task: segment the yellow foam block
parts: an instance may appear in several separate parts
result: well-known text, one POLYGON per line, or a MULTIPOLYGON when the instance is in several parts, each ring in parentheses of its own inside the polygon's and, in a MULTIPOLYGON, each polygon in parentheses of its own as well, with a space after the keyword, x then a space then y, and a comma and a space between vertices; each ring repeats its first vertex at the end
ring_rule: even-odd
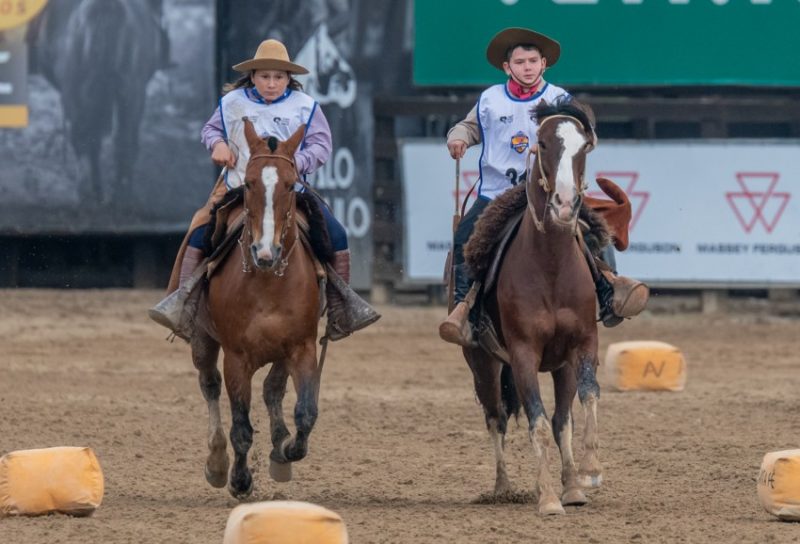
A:
POLYGON ((620 391, 637 390, 657 390, 680 391, 684 389, 686 381, 686 365, 683 355, 678 348, 670 344, 657 341, 629 341, 609 344, 604 363, 606 377, 611 386, 620 391))
POLYGON ((9 453, 0 458, 0 515, 34 515, 58 512, 74 515, 90 515, 101 503, 104 491, 103 475, 96 457, 90 448, 80 447, 56 447, 44 449, 21 450, 9 453))
POLYGON ((764 508, 770 513, 784 520, 800 521, 800 449, 769 452, 763 458, 757 484, 758 496, 764 508))
POLYGON ((275 501, 240 505, 232 510, 226 526, 223 544, 348 544, 348 536, 344 523, 339 515, 323 507, 308 503, 292 501, 275 501))

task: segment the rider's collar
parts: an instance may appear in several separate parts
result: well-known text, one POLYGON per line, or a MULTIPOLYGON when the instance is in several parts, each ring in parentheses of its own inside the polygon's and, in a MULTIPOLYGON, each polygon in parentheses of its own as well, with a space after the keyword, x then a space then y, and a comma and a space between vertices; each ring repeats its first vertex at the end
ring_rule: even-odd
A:
POLYGON ((529 99, 537 93, 543 81, 541 76, 527 92, 523 89, 522 85, 515 80, 512 75, 508 80, 508 89, 512 96, 519 99, 529 99))
POLYGON ((277 103, 284 100, 291 94, 292 90, 288 87, 286 90, 281 96, 271 102, 270 102, 263 98, 257 90, 255 86, 244 89, 247 95, 251 99, 259 103, 267 105, 277 103))

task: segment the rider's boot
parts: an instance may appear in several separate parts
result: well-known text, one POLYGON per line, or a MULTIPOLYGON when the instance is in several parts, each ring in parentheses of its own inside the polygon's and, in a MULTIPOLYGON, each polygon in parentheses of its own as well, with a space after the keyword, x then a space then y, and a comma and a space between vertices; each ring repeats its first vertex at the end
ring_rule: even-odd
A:
POLYGON ((380 315, 349 286, 350 276, 350 249, 335 252, 332 267, 327 268, 329 272, 326 287, 327 306, 328 304, 326 335, 330 341, 340 340, 380 319, 380 315))
POLYGON ((201 276, 193 273, 203 259, 203 251, 187 245, 181 265, 179 285, 178 289, 174 291, 148 311, 149 317, 159 324, 172 330, 176 335, 183 337, 180 330, 181 317, 186 300, 201 276))
POLYGON ((445 320, 439 326, 439 337, 447 342, 467 347, 474 346, 472 330, 469 320, 470 306, 465 300, 470 289, 471 283, 468 276, 466 264, 462 263, 454 266, 454 308, 445 320))
POLYGON ((626 318, 634 317, 643 311, 649 298, 649 287, 641 281, 615 274, 603 261, 595 258, 585 244, 581 244, 586 259, 593 277, 600 309, 598 314, 605 327, 614 327, 618 325, 626 318))

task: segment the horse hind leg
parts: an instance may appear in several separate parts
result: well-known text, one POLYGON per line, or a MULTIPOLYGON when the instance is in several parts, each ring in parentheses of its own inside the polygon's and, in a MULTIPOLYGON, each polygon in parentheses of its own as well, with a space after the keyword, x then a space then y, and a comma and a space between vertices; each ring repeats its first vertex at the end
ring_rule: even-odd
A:
POLYGON ((232 422, 230 437, 234 452, 234 460, 228 484, 228 490, 233 497, 241 500, 250 496, 253 489, 253 481, 252 474, 247 464, 247 456, 253 442, 253 430, 249 416, 251 397, 251 380, 254 371, 240 358, 229 353, 225 353, 224 360, 224 372, 225 384, 230 403, 232 422))
POLYGON ((192 336, 191 345, 193 362, 199 373, 199 380, 201 391, 207 403, 209 416, 208 431, 208 445, 209 453, 205 467, 205 476, 210 485, 220 489, 226 485, 228 477, 229 458, 227 452, 227 443, 222 424, 219 403, 219 399, 221 392, 222 377, 217 367, 217 361, 219 350, 219 344, 199 330, 192 336))
POLYGON ((586 356, 579 359, 578 376, 578 393, 585 415, 584 444, 584 454, 579 467, 578 481, 583 488, 599 488, 602 483, 602 468, 598 456, 598 431, 597 412, 600 390, 596 378, 596 360, 592 357, 586 356))
POLYGON ((577 382, 575 370, 573 365, 565 365, 553 374, 555 390, 555 409, 552 422, 554 437, 561 453, 562 469, 562 495, 561 499, 562 505, 578 506, 585 505, 588 501, 578 481, 578 473, 574 459, 572 446, 573 426, 571 406, 577 391, 577 382))
POLYGON ((289 374, 285 362, 274 362, 263 384, 263 397, 270 419, 270 432, 273 449, 270 455, 269 475, 276 482, 289 482, 292 478, 291 463, 284 463, 274 460, 284 458, 282 451, 286 441, 290 438, 290 433, 285 423, 282 406, 289 374))
POLYGON ((512 492, 512 487, 509 480, 504 456, 504 446, 507 427, 508 415, 503 403, 501 376, 504 368, 500 362, 490 357, 483 350, 466 348, 464 354, 473 373, 475 392, 483 408, 488 432, 495 456, 496 464, 496 478, 494 490, 494 495, 498 497, 512 492))

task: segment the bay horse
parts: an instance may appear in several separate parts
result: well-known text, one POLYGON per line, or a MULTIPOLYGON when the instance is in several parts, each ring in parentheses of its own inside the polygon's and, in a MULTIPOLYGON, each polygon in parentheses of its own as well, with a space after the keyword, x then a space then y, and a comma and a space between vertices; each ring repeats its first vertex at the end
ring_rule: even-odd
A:
POLYGON ((242 260, 229 255, 208 283, 208 310, 218 341, 199 326, 190 339, 193 362, 199 373, 200 388, 207 402, 209 415, 208 444, 209 451, 205 471, 207 481, 214 487, 226 486, 234 497, 241 499, 250 495, 253 488, 252 475, 247 463, 247 456, 253 440, 253 429, 250 422, 251 380, 255 372, 269 363, 273 363, 263 383, 263 398, 269 414, 272 446, 270 474, 277 482, 291 479, 291 464, 304 458, 308 449, 308 440, 318 414, 317 402, 319 383, 316 349, 317 327, 320 315, 320 291, 314 262, 298 232, 297 199, 294 183, 298 178, 293 157, 304 135, 304 126, 283 143, 272 137, 265 141, 258 137, 250 121, 245 120, 245 134, 251 154, 246 170, 244 197, 245 218, 243 236, 240 240, 242 260), (235 454, 229 480, 227 446, 220 416, 221 375, 216 365, 220 346, 223 351, 223 371, 232 417, 230 440, 235 454), (297 395, 294 416, 296 430, 293 438, 283 418, 282 403, 289 375, 292 379, 297 395))
MULTIPOLYGON (((520 404, 527 416, 529 435, 538 464, 535 489, 538 493, 539 514, 564 514, 563 505, 582 505, 588 502, 582 487, 598 487, 603 479, 597 453, 597 406, 600 390, 596 379, 598 340, 594 284, 584 257, 576 241, 578 213, 586 187, 584 183, 585 158, 596 142, 591 111, 574 101, 539 105, 533 112, 539 123, 535 161, 526 179, 527 208, 517 232, 509 244, 497 276, 496 287, 486 294, 482 303, 508 353, 508 365, 479 346, 464 348, 463 354, 473 374, 475 390, 482 406, 496 457, 495 495, 511 492, 503 451, 508 416, 519 414, 520 404), (577 391, 585 411, 584 456, 578 470, 573 457, 571 407, 577 391), (551 431, 561 452, 563 493, 560 500, 555 493, 548 467, 551 431), (538 372, 551 372, 554 382, 556 407, 550 427, 540 393, 538 372)), ((469 264, 471 250, 468 242, 465 255, 469 264)))

